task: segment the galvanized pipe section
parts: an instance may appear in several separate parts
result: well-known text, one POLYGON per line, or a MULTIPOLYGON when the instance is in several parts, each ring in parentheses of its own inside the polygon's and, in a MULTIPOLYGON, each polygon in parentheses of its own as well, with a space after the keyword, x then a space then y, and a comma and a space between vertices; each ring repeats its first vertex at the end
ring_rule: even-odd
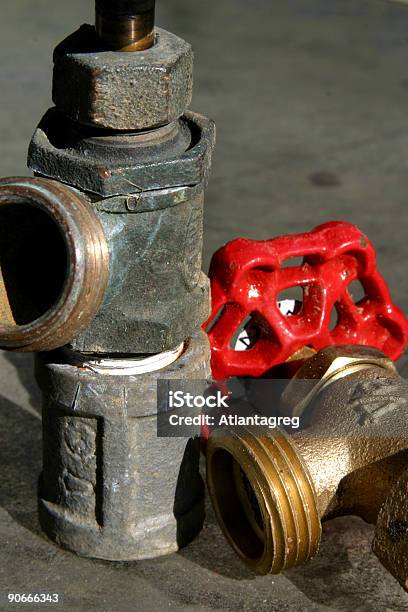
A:
POLYGON ((173 34, 154 27, 154 0, 96 0, 96 28, 85 25, 60 44, 54 53, 53 108, 46 113, 30 144, 28 164, 38 178, 32 179, 7 179, 0 187, 0 261, 7 278, 0 280, 0 348, 45 351, 68 344, 64 350, 37 355, 36 377, 43 393, 43 468, 39 490, 39 511, 42 528, 55 542, 81 555, 116 560, 142 559, 174 552, 192 540, 201 529, 204 516, 204 487, 199 471, 199 447, 196 439, 158 437, 156 418, 163 409, 157 399, 157 381, 163 379, 204 380, 210 377, 210 353, 208 339, 200 327, 209 314, 209 286, 201 266, 204 197, 215 139, 215 126, 209 119, 188 111, 192 95, 193 57, 191 46, 173 34), (50 284, 55 290, 45 299, 50 284), (56 246, 48 250, 50 237, 56 246), (34 264, 39 253, 42 265, 34 264), (120 53, 145 49, 143 53, 120 53), (39 233, 31 220, 42 227, 39 233))
POLYGON ((36 360, 36 376, 43 393, 43 468, 39 489, 39 509, 41 526, 51 539, 66 548, 84 556, 115 560, 136 560, 168 554, 189 543, 201 530, 204 518, 204 484, 199 472, 199 439, 158 437, 156 416, 167 407, 157 400, 157 383, 159 379, 205 380, 210 374, 208 337, 200 330, 186 345, 183 354, 173 363, 158 371, 134 375, 113 375, 109 369, 104 373, 94 371, 85 364, 73 365, 63 352, 39 355, 36 360))
POLYGON ((155 0, 96 0, 96 29, 99 37, 109 45, 113 50, 131 52, 144 50, 153 46, 154 40, 155 0))

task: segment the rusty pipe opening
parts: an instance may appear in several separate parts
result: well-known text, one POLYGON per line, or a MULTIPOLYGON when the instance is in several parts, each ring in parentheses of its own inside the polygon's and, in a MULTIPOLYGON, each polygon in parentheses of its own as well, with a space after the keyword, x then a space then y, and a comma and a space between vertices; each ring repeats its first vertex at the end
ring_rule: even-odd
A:
POLYGON ((109 264, 107 243, 100 223, 90 205, 71 189, 53 181, 37 178, 8 178, 0 180, 0 348, 8 350, 33 351, 51 350, 67 343, 88 325, 96 313, 103 299, 108 280, 109 264))
POLYGON ((225 536, 242 561, 258 574, 277 573, 305 562, 316 554, 320 542, 321 528, 313 486, 306 470, 288 439, 282 433, 270 434, 258 428, 246 428, 245 432, 221 429, 213 432, 208 442, 206 451, 208 488, 215 512, 225 536))
POLYGON ((110 46, 114 50, 127 52, 140 51, 150 48, 154 43, 155 5, 155 0, 96 0, 96 30, 100 38, 110 46))

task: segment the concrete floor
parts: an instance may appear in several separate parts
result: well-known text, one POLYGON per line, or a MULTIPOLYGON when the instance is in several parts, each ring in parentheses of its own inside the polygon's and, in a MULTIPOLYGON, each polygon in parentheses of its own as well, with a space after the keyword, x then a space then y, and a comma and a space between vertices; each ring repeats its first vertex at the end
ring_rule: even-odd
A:
MULTIPOLYGON (((377 248, 380 267, 390 285, 395 301, 408 312, 407 239, 408 147, 408 8, 391 2, 348 0, 214 0, 207 2, 159 1, 158 24, 190 40, 196 50, 196 87, 193 108, 212 116, 218 123, 218 144, 206 210, 205 267, 217 246, 238 235, 264 239, 282 233, 304 231, 328 219, 345 219, 357 223, 369 236, 377 248)), ((66 597, 63 609, 80 611, 233 610, 281 611, 325 610, 392 611, 408 610, 408 598, 369 551, 373 529, 357 519, 338 519, 325 526, 321 554, 307 566, 276 577, 256 578, 242 567, 223 540, 210 509, 203 534, 181 554, 142 563, 109 563, 80 559, 55 547, 39 531, 36 515, 36 482, 41 462, 40 399, 32 377, 30 356, 1 354, 0 359, 1 466, 0 493, 0 591, 60 591, 66 597)), ((23 174, 27 145, 35 124, 50 104, 51 48, 82 22, 92 20, 92 1, 3 0, 0 28, 1 67, 0 72, 0 175, 23 174)))

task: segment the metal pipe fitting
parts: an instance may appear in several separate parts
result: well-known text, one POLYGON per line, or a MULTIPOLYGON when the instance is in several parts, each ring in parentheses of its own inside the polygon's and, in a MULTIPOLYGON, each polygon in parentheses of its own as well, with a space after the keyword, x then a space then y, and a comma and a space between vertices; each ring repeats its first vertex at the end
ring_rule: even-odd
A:
POLYGON ((204 515, 203 483, 199 473, 199 446, 196 438, 159 438, 156 418, 163 408, 157 397, 157 382, 162 379, 209 379, 209 341, 200 327, 209 314, 209 281, 201 269, 204 198, 215 140, 214 122, 188 110, 192 98, 193 54, 189 43, 154 26, 154 0, 96 0, 97 28, 85 25, 60 44, 54 52, 53 108, 48 111, 35 131, 27 160, 37 179, 5 179, 0 185, 0 348, 29 351, 61 350, 36 356, 36 375, 43 394, 43 469, 38 490, 41 528, 57 543, 81 555, 114 560, 142 559, 167 554, 189 543, 201 529, 204 515), (143 53, 117 53, 144 49, 143 53))
POLYGON ((283 434, 274 436, 262 430, 250 428, 244 432, 215 430, 209 438, 206 450, 208 488, 217 518, 226 538, 240 558, 254 571, 259 574, 276 573, 303 563, 316 554, 320 540, 321 529, 313 485, 295 448, 283 434))
POLYGON ((204 484, 199 472, 198 426, 197 439, 158 437, 157 416, 166 407, 157 400, 157 384, 159 380, 187 379, 204 381, 210 375, 208 338, 201 330, 186 342, 182 354, 170 364, 155 371, 151 363, 144 373, 135 374, 137 362, 146 360, 129 360, 127 369, 121 360, 117 369, 117 359, 105 360, 103 370, 65 350, 36 356, 36 377, 43 394, 43 469, 39 486, 39 512, 41 525, 46 534, 58 544, 83 556, 115 560, 134 560, 154 557, 171 553, 188 544, 201 530, 204 518, 204 484))
POLYGON ((96 30, 100 38, 108 44, 112 49, 120 51, 141 51, 150 48, 154 43, 155 0, 96 0, 96 30))
POLYGON ((89 354, 153 354, 171 350, 191 336, 209 314, 209 282, 201 270, 204 194, 208 178, 215 141, 215 126, 211 120, 186 110, 191 100, 193 57, 190 45, 176 36, 159 29, 155 46, 140 55, 98 51, 85 26, 59 45, 55 54, 53 97, 57 107, 47 112, 34 134, 29 150, 28 165, 37 174, 74 186, 92 206, 104 229, 109 248, 111 269, 105 299, 89 326, 69 341, 72 349, 89 354), (76 84, 67 90, 66 82, 76 84))
POLYGON ((401 578, 401 558, 389 554, 394 532, 383 518, 379 528, 380 516, 395 517, 396 499, 401 508, 401 498, 408 502, 408 489, 398 485, 408 466, 408 424, 405 417, 408 403, 408 383, 399 376, 392 361, 376 350, 365 347, 340 347, 326 348, 307 361, 284 391, 282 398, 283 412, 288 415, 301 415, 305 428, 290 437, 280 431, 261 428, 219 429, 212 433, 207 446, 207 476, 210 495, 221 527, 228 540, 242 560, 258 574, 275 573, 302 564, 317 553, 321 536, 321 522, 337 516, 353 514, 377 525, 381 546, 374 544, 375 552, 406 589, 407 573, 401 578), (384 533, 388 533, 388 544, 384 544, 384 533))
POLYGON ((50 113, 37 132, 35 171, 53 175, 80 188, 98 189, 102 182, 114 193, 109 197, 84 192, 82 197, 87 198, 104 230, 110 254, 110 274, 104 301, 88 327, 69 339, 72 349, 86 353, 123 354, 152 354, 171 350, 192 335, 207 317, 210 308, 208 280, 201 270, 201 257, 204 205, 204 192, 213 144, 213 125, 201 116, 190 113, 186 119, 164 132, 163 138, 151 139, 135 136, 80 136, 76 130, 67 128, 63 133, 67 140, 67 147, 55 143, 55 122, 63 122, 56 113, 50 113), (187 150, 193 129, 197 134, 199 141, 187 150), (71 132, 79 148, 70 145, 71 132), (137 191, 136 185, 144 185, 145 189, 137 191))
MULTIPOLYGON (((157 27, 155 45, 141 53, 123 53, 102 49, 93 27, 84 25, 59 44, 54 51, 53 100, 59 112, 75 123, 111 131, 105 136, 111 136, 113 131, 128 132, 147 131, 177 121, 191 104, 193 80, 193 54, 191 45, 174 34, 157 27)), ((60 138, 65 145, 64 132, 60 138)), ((77 140, 69 143, 79 144, 77 140)))
POLYGON ((88 326, 101 305, 107 285, 109 272, 109 257, 107 244, 101 224, 92 208, 85 199, 71 189, 57 182, 38 178, 6 178, 0 180, 0 347, 9 350, 30 351, 51 350, 68 342, 88 326))

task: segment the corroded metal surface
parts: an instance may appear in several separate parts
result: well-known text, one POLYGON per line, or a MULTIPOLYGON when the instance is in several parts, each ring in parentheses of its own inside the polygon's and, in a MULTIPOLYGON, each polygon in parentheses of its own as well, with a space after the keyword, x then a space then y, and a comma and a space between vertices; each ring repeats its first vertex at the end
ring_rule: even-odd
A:
MULTIPOLYGON (((59 279, 62 297, 48 302, 38 317, 33 312, 29 328, 13 328, 13 304, 5 298, 11 294, 5 282, 0 285, 0 319, 5 321, 3 346, 8 347, 6 333, 14 332, 14 348, 42 351, 68 345, 65 350, 37 357, 36 375, 43 394, 43 466, 39 494, 39 518, 44 531, 60 545, 81 555, 113 560, 150 559, 179 549, 198 535, 204 521, 204 487, 199 472, 199 445, 197 439, 159 438, 157 431, 157 381, 166 378, 206 379, 210 376, 208 339, 200 327, 210 311, 208 280, 201 270, 204 191, 207 181, 215 138, 214 122, 186 110, 192 97, 192 50, 188 43, 158 28, 153 36, 154 1, 138 2, 123 0, 113 3, 97 0, 97 27, 84 26, 55 49, 53 99, 57 107, 46 113, 30 144, 29 165, 38 178, 15 180, 0 188, 0 197, 9 205, 25 198, 23 203, 46 210, 48 226, 54 220, 61 253, 51 252, 47 261, 60 264, 59 274, 47 272, 52 281, 59 279), (114 355, 140 364, 139 374, 118 375, 118 368, 107 363, 114 355), (90 366, 104 354, 105 370, 90 366), (28 336, 16 344, 17 333, 28 336), (119 51, 106 51, 106 42, 119 51)), ((21 228, 3 225, 4 238, 9 233, 8 248, 21 228)), ((16 248, 10 248, 10 263, 22 263, 16 248)), ((13 267, 5 280, 14 287, 18 279, 13 267)), ((25 217, 23 224, 30 239, 37 234, 25 217)), ((45 228, 37 238, 43 249, 49 235, 45 228)))
POLYGON ((105 50, 96 35, 93 27, 85 25, 58 46, 54 55, 53 101, 63 114, 75 121, 83 124, 118 130, 143 130, 170 123, 180 117, 189 105, 192 97, 192 83, 193 53, 190 45, 175 35, 159 28, 156 29, 156 40, 154 46, 139 53, 121 53, 105 50))
POLYGON ((125 197, 93 201, 56 182, 37 179, 5 179, 0 186, 0 200, 18 210, 18 202, 46 211, 55 224, 54 233, 61 237, 61 258, 51 241, 53 235, 49 227, 38 229, 35 246, 30 241, 23 252, 15 231, 21 240, 32 235, 31 219, 23 234, 22 217, 15 228, 3 213, 1 249, 3 274, 0 327, 0 345, 4 348, 29 351, 49 350, 68 343, 76 350, 91 353, 157 353, 172 349, 192 334, 209 315, 209 294, 208 279, 201 271, 201 257, 204 185, 167 191, 152 191, 137 198, 125 197), (51 251, 45 252, 45 258, 30 275, 30 257, 34 267, 39 243, 45 248, 48 240, 51 251), (55 285, 54 297, 46 302, 45 288, 40 282, 48 274, 47 287, 55 285), (33 310, 40 296, 43 304, 43 311, 33 310), (20 317, 23 308, 25 318, 20 317))
POLYGON ((84 195, 92 205, 103 227, 109 247, 111 268, 109 283, 104 302, 89 327, 70 341, 75 350, 91 353, 154 353, 171 349, 193 333, 209 315, 208 279, 201 273, 201 261, 204 191, 207 182, 215 140, 215 130, 213 122, 200 115, 190 112, 169 126, 141 134, 116 134, 84 129, 66 122, 58 112, 52 110, 47 113, 36 132, 30 147, 29 164, 36 172, 71 184, 90 193, 84 195))
POLYGON ((107 198, 118 195, 138 194, 154 190, 196 185, 207 180, 211 164, 211 158, 215 143, 215 129, 214 122, 199 114, 187 112, 173 125, 170 134, 168 127, 139 134, 110 134, 103 131, 91 134, 81 126, 74 126, 54 110, 47 112, 34 134, 29 148, 28 165, 34 172, 75 186, 79 189, 107 198))
MULTIPOLYGON (((131 122, 126 126, 133 131, 118 132, 116 123, 108 130, 83 125, 80 110, 71 111, 74 122, 64 117, 71 96, 74 104, 82 104, 81 91, 87 104, 93 90, 89 82, 69 79, 71 86, 67 92, 66 81, 72 66, 102 63, 106 68, 97 71, 98 98, 106 103, 106 96, 99 87, 105 78, 110 89, 115 110, 106 111, 111 119, 126 109, 117 97, 129 95, 130 113, 138 112, 133 103, 137 97, 128 80, 132 74, 132 84, 148 91, 146 62, 151 64, 151 79, 164 78, 170 90, 175 85, 157 58, 176 64, 175 55, 180 54, 192 58, 189 45, 170 34, 159 31, 159 40, 149 54, 101 53, 100 44, 89 28, 85 27, 57 47, 55 54, 54 92, 57 108, 48 111, 35 132, 30 146, 28 158, 29 167, 39 175, 75 186, 93 207, 104 229, 110 256, 110 277, 103 304, 88 327, 69 341, 72 349, 88 353, 122 354, 153 353, 170 350, 190 336, 208 316, 209 308, 208 280, 201 271, 201 262, 204 190, 207 184, 215 138, 215 123, 201 115, 185 111, 190 99, 190 87, 179 83, 184 97, 173 117, 166 117, 166 125, 153 129, 155 122, 150 116, 147 131, 134 131, 141 126, 131 122), (56 93, 58 89, 58 74, 61 78, 61 100, 56 93), (117 66, 125 66, 129 73, 122 73, 117 66)), ((154 91, 146 104, 163 103, 163 92, 154 91)))
POLYGON ((179 359, 165 369, 136 376, 115 376, 95 372, 83 366, 70 365, 59 353, 37 356, 36 376, 43 393, 43 468, 40 484, 40 521, 45 532, 59 544, 81 555, 116 560, 128 560, 154 557, 170 553, 190 542, 201 529, 204 518, 204 487, 199 471, 199 447, 197 440, 182 438, 162 438, 157 436, 157 380, 162 379, 206 380, 210 375, 208 338, 201 332, 187 342, 185 351, 179 359))
MULTIPOLYGON (((201 271, 201 254, 204 194, 202 185, 186 192, 182 189, 174 190, 172 195, 173 205, 141 213, 135 211, 109 212, 109 200, 102 200, 103 210, 99 210, 96 203, 96 212, 106 235, 111 257, 111 270, 109 283, 104 302, 90 325, 70 342, 73 349, 89 353, 157 353, 172 349, 194 333, 206 318, 210 309, 208 279, 201 271)), ((150 199, 160 198, 162 192, 150 192, 150 199)))
POLYGON ((91 131, 68 123, 54 110, 47 113, 33 137, 29 154, 29 164, 37 173, 70 183, 88 192, 86 196, 92 204, 105 230, 111 257, 111 275, 104 302, 92 324, 71 343, 75 350, 99 353, 151 353, 169 350, 189 336, 209 315, 208 279, 201 273, 201 260, 204 189, 207 182, 215 139, 214 123, 199 114, 188 113, 171 125, 142 134, 119 134, 91 131))

